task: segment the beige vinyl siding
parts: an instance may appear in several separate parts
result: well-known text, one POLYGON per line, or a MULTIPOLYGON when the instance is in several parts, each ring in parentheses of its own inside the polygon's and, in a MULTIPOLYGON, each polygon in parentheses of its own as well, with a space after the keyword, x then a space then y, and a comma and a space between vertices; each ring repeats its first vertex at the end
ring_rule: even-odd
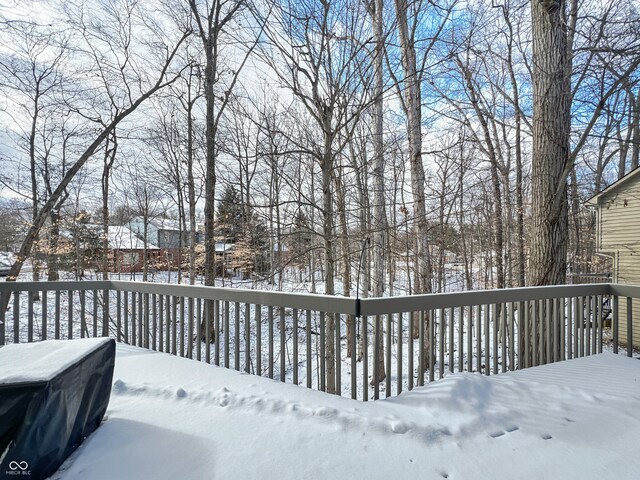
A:
MULTIPOLYGON (((640 285, 640 254, 627 253, 621 252, 617 255, 616 270, 614 280, 617 283, 636 285, 640 285)), ((632 330, 633 344, 636 348, 640 347, 640 299, 634 299, 632 303, 633 321, 632 330)), ((620 331, 619 336, 620 342, 626 345, 628 341, 627 336, 627 302, 626 298, 620 298, 620 311, 619 315, 620 331)))
MULTIPOLYGON (((621 297, 619 300, 620 305, 619 316, 619 341, 621 344, 626 346, 628 344, 627 327, 627 301, 626 297, 621 297)), ((640 348, 640 299, 633 299, 632 302, 633 315, 632 332, 632 336, 633 346, 636 348, 640 348)))
POLYGON ((600 223, 599 227, 600 240, 599 244, 601 251, 611 253, 615 252, 640 254, 640 176, 636 176, 623 185, 602 197, 599 201, 599 215, 600 223))

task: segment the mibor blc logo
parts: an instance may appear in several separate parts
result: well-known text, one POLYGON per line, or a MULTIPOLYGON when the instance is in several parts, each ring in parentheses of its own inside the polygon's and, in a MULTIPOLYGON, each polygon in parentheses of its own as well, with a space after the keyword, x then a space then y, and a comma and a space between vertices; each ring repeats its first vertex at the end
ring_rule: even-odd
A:
POLYGON ((24 461, 11 461, 8 466, 10 470, 6 471, 6 475, 19 476, 30 476, 31 472, 29 468, 28 462, 24 461))

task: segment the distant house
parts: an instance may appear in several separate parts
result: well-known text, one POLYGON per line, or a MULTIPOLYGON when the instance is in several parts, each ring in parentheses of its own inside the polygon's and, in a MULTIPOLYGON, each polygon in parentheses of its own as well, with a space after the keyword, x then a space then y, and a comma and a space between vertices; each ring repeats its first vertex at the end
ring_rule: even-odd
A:
MULTIPOLYGON (((155 219, 147 221, 147 241, 156 246, 160 249, 160 261, 175 268, 179 265, 181 253, 180 248, 185 249, 188 245, 190 232, 182 229, 179 221, 166 219, 155 219)), ((138 216, 133 218, 126 226, 141 239, 144 239, 144 231, 145 223, 144 218, 138 216)), ((198 244, 201 240, 201 235, 196 232, 196 241, 198 244)))
MULTIPOLYGON (((138 272, 143 270, 143 257, 145 249, 145 244, 133 231, 124 226, 109 226, 108 235, 108 243, 109 249, 108 254, 110 271, 119 273, 138 272)), ((148 241, 146 248, 148 261, 152 263, 158 260, 160 256, 160 248, 148 241)))
MULTIPOLYGON (((639 167, 588 200, 585 204, 595 210, 597 222, 596 235, 596 247, 598 252, 610 256, 613 261, 612 281, 616 283, 640 285, 640 169, 639 167)), ((633 309, 633 346, 640 346, 640 300, 634 300, 632 305, 633 309)), ((621 321, 620 330, 620 339, 626 339, 626 323, 621 321)), ((620 298, 620 307, 622 311, 626 310, 626 298, 620 298)))

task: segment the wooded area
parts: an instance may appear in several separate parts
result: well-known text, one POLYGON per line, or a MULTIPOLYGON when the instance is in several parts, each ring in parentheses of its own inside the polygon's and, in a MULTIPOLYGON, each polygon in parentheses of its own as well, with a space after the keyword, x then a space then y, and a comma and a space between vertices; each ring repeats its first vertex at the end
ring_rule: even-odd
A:
MULTIPOLYGON (((15 279, 26 258, 46 259, 48 279, 57 279, 61 237, 72 236, 82 222, 102 225, 105 251, 108 225, 122 225, 135 215, 145 219, 172 218, 189 234, 181 246, 185 261, 179 265, 186 281, 194 283, 199 273, 210 286, 216 278, 215 241, 231 241, 242 254, 236 262, 244 272, 282 289, 291 276, 314 292, 362 296, 563 283, 568 273, 596 273, 610 268, 594 251, 594 218, 582 201, 638 166, 640 154, 640 15, 633 2, 521 1, 442 2, 365 0, 165 1, 93 0, 60 3, 19 2, 0 9, 0 75, 2 248, 18 252, 9 279, 15 279), (203 224, 204 251, 197 249, 198 225, 203 224)), ((40 279, 39 262, 34 261, 33 278, 40 279)), ((105 259, 99 269, 108 275, 105 259)))

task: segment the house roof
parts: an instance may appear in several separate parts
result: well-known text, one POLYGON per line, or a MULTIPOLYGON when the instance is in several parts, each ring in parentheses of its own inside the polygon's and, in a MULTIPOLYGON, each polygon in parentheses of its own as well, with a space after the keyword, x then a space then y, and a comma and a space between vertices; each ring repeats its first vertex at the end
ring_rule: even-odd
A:
MULTIPOLYGON (((144 250, 144 243, 135 233, 125 226, 109 226, 108 234, 109 238, 108 237, 109 248, 124 250, 144 250)), ((147 250, 159 250, 159 248, 151 243, 147 243, 147 250)))
POLYGON ((595 195, 584 202, 585 205, 593 207, 597 206, 601 197, 605 195, 610 193, 637 176, 640 175, 640 168, 636 168, 627 174, 595 195))

